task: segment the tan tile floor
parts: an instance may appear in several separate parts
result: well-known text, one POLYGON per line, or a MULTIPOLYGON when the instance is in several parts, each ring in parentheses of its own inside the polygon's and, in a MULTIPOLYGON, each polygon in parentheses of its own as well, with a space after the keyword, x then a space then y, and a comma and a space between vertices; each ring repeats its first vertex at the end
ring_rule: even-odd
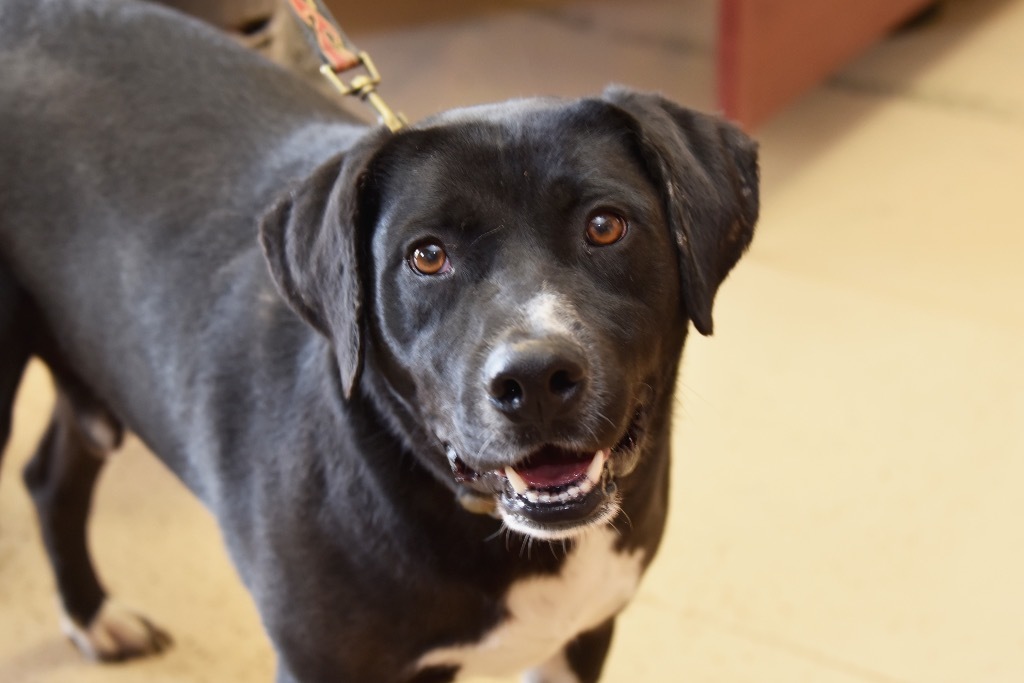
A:
MULTIPOLYGON (((1024 250, 1024 0, 952 0, 937 23, 883 43, 761 130, 765 209, 753 250, 720 294, 714 339, 694 338, 688 350, 678 409, 674 499, 668 541, 621 624, 605 679, 615 683, 948 683, 1020 683, 1024 678, 1024 250)), ((274 662, 253 609, 229 567, 212 520, 136 442, 129 443, 102 480, 91 536, 110 588, 174 631, 178 646, 157 660, 106 669, 82 662, 56 631, 51 585, 18 475, 48 412, 50 394, 44 373, 33 367, 23 390, 0 489, 0 683, 270 681, 274 662)), ((711 105, 711 4, 705 0, 637 0, 491 5, 428 23, 376 22, 350 28, 386 71, 389 97, 414 117, 452 105, 537 93, 572 95, 598 90, 609 80, 657 89, 702 108, 711 105)))

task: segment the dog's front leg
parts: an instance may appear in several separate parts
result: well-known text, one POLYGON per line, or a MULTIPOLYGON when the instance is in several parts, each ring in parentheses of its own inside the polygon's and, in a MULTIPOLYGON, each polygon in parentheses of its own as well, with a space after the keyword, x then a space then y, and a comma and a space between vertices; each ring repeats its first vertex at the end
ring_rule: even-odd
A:
POLYGON ((599 680, 610 645, 614 629, 614 617, 597 628, 579 635, 560 652, 542 665, 525 673, 522 683, 595 683, 599 680))

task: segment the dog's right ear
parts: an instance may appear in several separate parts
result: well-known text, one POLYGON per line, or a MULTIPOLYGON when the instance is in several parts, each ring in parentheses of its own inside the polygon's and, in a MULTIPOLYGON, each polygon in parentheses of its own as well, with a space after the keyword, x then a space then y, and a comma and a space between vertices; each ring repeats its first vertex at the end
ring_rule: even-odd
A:
POLYGON ((613 87, 605 91, 603 99, 614 105, 631 118, 642 156, 662 193, 670 226, 678 249, 684 301, 688 315, 700 333, 706 335, 712 332, 712 304, 719 286, 750 244, 759 212, 759 175, 756 143, 734 125, 720 118, 684 108, 660 96, 613 87))
POLYGON ((263 218, 260 228, 260 240, 276 286, 289 304, 303 319, 332 342, 338 362, 345 397, 351 397, 361 366, 361 322, 363 294, 359 258, 361 193, 367 166, 387 137, 379 132, 367 136, 352 149, 327 161, 308 178, 283 197, 263 218))

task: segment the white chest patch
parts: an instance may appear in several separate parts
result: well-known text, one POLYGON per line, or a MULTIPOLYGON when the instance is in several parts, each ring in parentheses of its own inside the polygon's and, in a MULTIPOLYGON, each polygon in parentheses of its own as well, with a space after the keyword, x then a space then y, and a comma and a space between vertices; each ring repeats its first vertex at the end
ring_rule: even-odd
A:
POLYGON ((459 666, 459 678, 483 676, 511 676, 549 661, 576 635, 596 627, 621 610, 634 594, 641 576, 643 552, 619 553, 615 550, 616 534, 609 526, 585 534, 567 558, 559 574, 532 577, 515 583, 510 588, 505 601, 509 617, 475 643, 436 649, 425 654, 419 661, 419 668, 434 666, 459 666))

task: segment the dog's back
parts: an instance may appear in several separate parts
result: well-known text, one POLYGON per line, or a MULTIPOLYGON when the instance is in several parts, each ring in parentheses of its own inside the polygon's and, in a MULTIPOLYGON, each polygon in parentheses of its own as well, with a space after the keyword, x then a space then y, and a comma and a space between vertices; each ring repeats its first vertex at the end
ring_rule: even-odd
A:
MULTIPOLYGON (((229 41, 202 23, 148 3, 110 0, 11 0, 0 6, 0 173, 5 189, 0 199, 0 230, 5 244, 17 243, 19 234, 71 249, 80 257, 99 239, 121 239, 130 250, 132 236, 164 229, 170 233, 159 239, 177 239, 197 231, 207 231, 207 251, 215 251, 217 237, 208 226, 230 223, 234 215, 254 216, 271 203, 283 180, 302 178, 327 155, 346 145, 359 132, 337 127, 344 119, 339 109, 289 73, 229 41), (59 211, 66 218, 38 225, 32 217, 59 211), (137 210, 147 211, 151 220, 139 224, 137 210), (212 206, 219 207, 220 215, 209 214, 212 206)), ((255 237, 254 223, 245 238, 255 237)))
POLYGON ((206 25, 148 3, 99 0, 13 0, 0 6, 0 282, 3 316, 21 321, 0 329, 12 368, 22 361, 19 349, 31 327, 35 353, 72 380, 103 391, 103 398, 187 479, 187 465, 174 461, 185 437, 153 419, 161 412, 146 409, 147 395, 182 395, 182 384, 231 366, 232 342, 246 333, 233 318, 258 305, 283 307, 274 293, 257 241, 257 220, 280 192, 315 168, 325 157, 347 147, 361 129, 328 100, 288 72, 234 44, 206 25), (177 329, 185 343, 170 352, 151 335, 177 329), (224 349, 200 356, 191 352, 212 338, 224 349), (130 385, 114 381, 110 373, 128 370, 137 380, 130 385), (223 295, 230 305, 210 304, 223 295))

